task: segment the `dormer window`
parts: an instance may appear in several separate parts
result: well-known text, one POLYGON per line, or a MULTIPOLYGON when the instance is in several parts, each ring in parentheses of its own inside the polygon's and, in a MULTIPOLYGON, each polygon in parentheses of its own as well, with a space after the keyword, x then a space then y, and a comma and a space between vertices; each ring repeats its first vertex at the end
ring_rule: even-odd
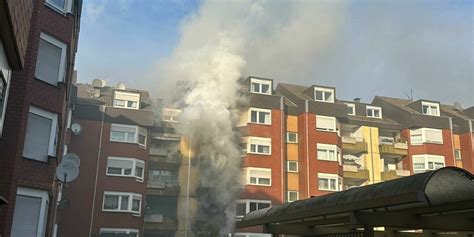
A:
POLYGON ((334 89, 324 88, 319 87, 315 87, 314 98, 315 101, 319 101, 323 102, 334 103, 334 89))
POLYGON ((347 103, 346 102, 347 108, 347 114, 349 115, 353 115, 357 114, 355 112, 355 104, 347 103))
POLYGON ((422 112, 424 115, 439 116, 440 116, 439 105, 440 104, 436 103, 422 101, 422 112))
POLYGON ((181 115, 182 111, 177 109, 165 108, 164 108, 162 112, 162 120, 168 122, 179 122, 179 116, 181 115))
POLYGON ((139 109, 140 98, 140 94, 139 93, 135 93, 119 91, 115 91, 114 95, 114 99, 113 106, 116 107, 132 109, 139 109))
POLYGON ((371 106, 367 106, 366 109, 366 113, 367 117, 376 118, 382 118, 382 111, 381 107, 371 106))
POLYGON ((263 94, 271 95, 272 94, 271 90, 271 86, 272 82, 268 80, 263 80, 251 78, 251 91, 252 93, 263 94))

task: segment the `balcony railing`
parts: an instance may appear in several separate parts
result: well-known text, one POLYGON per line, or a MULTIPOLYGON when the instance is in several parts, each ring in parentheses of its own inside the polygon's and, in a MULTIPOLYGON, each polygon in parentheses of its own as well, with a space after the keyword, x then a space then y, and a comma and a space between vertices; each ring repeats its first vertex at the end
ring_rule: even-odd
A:
POLYGON ((363 138, 362 137, 342 136, 343 148, 343 153, 346 154, 353 154, 357 155, 358 154, 367 153, 368 149, 367 144, 363 138))
POLYGON ((384 143, 380 144, 379 149, 380 153, 384 156, 404 156, 408 155, 408 147, 407 143, 402 143, 399 142, 391 144, 384 143))
POLYGON ((158 181, 148 180, 147 183, 147 187, 150 188, 161 188, 163 189, 168 187, 177 186, 179 185, 177 180, 175 181, 158 181))
POLYGON ((153 223, 162 223, 163 221, 163 215, 161 214, 149 214, 144 216, 144 222, 153 223))
POLYGON ((344 177, 344 178, 356 180, 368 180, 369 178, 369 174, 368 170, 362 168, 358 168, 356 165, 343 165, 344 177))
POLYGON ((389 170, 381 173, 381 177, 383 181, 391 180, 403 177, 410 176, 410 171, 408 170, 389 170))
POLYGON ((147 195, 158 195, 177 196, 180 192, 180 186, 178 185, 165 184, 157 182, 147 182, 147 195))
POLYGON ((169 150, 158 148, 150 148, 150 153, 149 151, 150 157, 150 161, 153 162, 173 163, 174 164, 181 164, 182 156, 181 152, 177 150, 169 150))

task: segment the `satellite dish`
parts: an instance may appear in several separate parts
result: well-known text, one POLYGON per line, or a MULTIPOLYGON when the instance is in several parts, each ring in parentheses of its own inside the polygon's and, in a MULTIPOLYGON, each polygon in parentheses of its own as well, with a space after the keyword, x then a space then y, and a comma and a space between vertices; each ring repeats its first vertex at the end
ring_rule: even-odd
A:
POLYGON ((99 79, 94 79, 92 82, 92 86, 95 87, 101 88, 105 86, 106 84, 105 80, 99 79))
POLYGON ((72 133, 75 135, 80 135, 81 131, 82 133, 82 128, 80 124, 77 123, 73 123, 70 128, 71 128, 72 133))
POLYGON ((126 88, 125 84, 120 82, 121 83, 117 83, 116 88, 117 89, 121 90, 125 90, 126 88))
POLYGON ((66 183, 70 182, 74 180, 78 177, 79 171, 79 167, 72 161, 63 161, 57 166, 56 171, 56 177, 62 182, 66 183))
POLYGON ((80 160, 78 155, 74 153, 69 153, 67 154, 62 157, 62 161, 71 161, 75 163, 79 168, 80 164, 80 160))
POLYGON ((461 103, 456 101, 455 103, 454 101, 454 106, 456 110, 461 111, 463 111, 463 107, 461 103))

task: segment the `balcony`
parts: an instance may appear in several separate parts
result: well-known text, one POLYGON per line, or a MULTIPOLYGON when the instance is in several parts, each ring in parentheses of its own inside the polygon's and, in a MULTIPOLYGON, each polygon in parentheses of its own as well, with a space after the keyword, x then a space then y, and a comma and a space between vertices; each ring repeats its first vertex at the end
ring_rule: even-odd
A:
POLYGON ((393 143, 381 143, 379 147, 380 154, 385 157, 400 157, 408 155, 408 147, 407 143, 401 142, 397 142, 393 143))
POLYGON ((343 149, 343 153, 345 154, 349 154, 358 155, 363 153, 367 153, 368 149, 367 145, 364 139, 361 137, 342 136, 343 149))
POLYGON ((153 162, 169 163, 176 164, 181 164, 182 156, 181 152, 176 150, 169 150, 161 148, 150 148, 149 155, 150 153, 150 161, 153 162))
POLYGON ((369 171, 365 169, 358 168, 357 166, 353 165, 343 165, 343 169, 344 177, 345 179, 360 180, 368 180, 369 178, 369 171))
POLYGON ((147 230, 177 230, 178 228, 178 222, 176 218, 168 217, 165 216, 161 214, 146 214, 144 217, 144 228, 147 230))
POLYGON ((164 182, 158 181, 148 181, 147 184, 147 195, 158 195, 175 196, 179 195, 180 191, 180 186, 176 183, 177 184, 172 183, 172 184, 164 182))
POLYGON ((391 180, 403 177, 410 176, 410 171, 408 170, 389 170, 381 173, 381 178, 384 182, 385 181, 391 180))

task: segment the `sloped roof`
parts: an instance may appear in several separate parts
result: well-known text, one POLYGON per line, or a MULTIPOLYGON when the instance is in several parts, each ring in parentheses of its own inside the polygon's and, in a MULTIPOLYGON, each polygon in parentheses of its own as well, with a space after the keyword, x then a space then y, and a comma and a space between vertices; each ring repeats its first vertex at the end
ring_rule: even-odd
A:
POLYGON ((79 83, 81 84, 77 84, 77 103, 84 104, 100 105, 109 106, 113 106, 113 99, 115 90, 135 93, 140 93, 140 102, 147 106, 152 104, 150 96, 148 92, 149 91, 133 89, 119 90, 114 87, 104 86, 106 87, 98 88, 96 89, 100 89, 100 97, 94 97, 94 87, 90 84, 85 84, 79 83))

